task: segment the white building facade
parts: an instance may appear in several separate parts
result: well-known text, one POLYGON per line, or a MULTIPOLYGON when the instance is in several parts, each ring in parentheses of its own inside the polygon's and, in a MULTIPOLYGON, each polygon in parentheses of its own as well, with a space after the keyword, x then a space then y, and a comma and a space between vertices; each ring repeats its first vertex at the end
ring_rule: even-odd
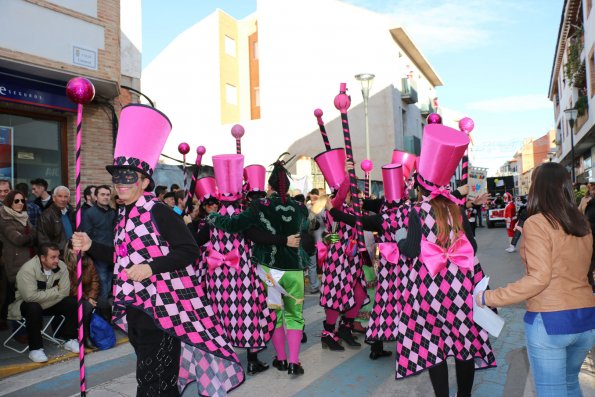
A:
POLYGON ((242 123, 246 132, 241 141, 246 164, 256 163, 268 166, 283 152, 288 151, 299 160, 291 169, 299 178, 309 171, 309 188, 317 184, 311 159, 325 149, 313 112, 317 107, 324 111, 323 119, 333 147, 344 146, 339 111, 334 108, 333 101, 339 90, 339 83, 346 82, 352 100, 349 117, 355 160, 361 163, 366 153, 364 108, 360 82, 353 76, 362 73, 375 74, 369 101, 369 141, 371 157, 375 164, 372 179, 381 180, 381 165, 388 163, 394 148, 418 153, 426 115, 434 110, 435 87, 442 85, 440 78, 403 29, 395 24, 386 16, 334 0, 258 0, 256 13, 238 21, 218 10, 181 34, 143 70, 142 91, 154 100, 157 107, 172 119, 173 130, 163 153, 178 158, 177 147, 180 142, 189 142, 193 150, 200 144, 208 149, 202 161, 208 164, 212 155, 235 152, 235 142, 230 133, 231 126, 242 123))

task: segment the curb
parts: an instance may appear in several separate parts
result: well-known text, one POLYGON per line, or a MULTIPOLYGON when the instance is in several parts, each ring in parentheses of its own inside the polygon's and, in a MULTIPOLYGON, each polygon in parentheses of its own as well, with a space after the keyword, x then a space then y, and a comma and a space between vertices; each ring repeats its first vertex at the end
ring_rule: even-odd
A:
MULTIPOLYGON (((21 364, 16 364, 0 366, 0 380, 19 374, 37 369, 79 357, 78 353, 69 352, 69 353, 56 357, 50 359, 46 362, 40 363, 29 362, 21 364)), ((124 337, 117 340, 114 347, 129 342, 128 337, 124 337)), ((85 349, 85 355, 98 351, 100 351, 95 347, 94 349, 85 349)))

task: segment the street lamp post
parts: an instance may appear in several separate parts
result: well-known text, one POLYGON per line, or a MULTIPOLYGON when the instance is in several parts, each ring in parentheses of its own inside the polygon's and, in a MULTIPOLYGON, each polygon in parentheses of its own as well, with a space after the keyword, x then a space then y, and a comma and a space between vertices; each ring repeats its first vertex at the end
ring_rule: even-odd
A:
POLYGON ((370 160, 369 130, 368 119, 368 103, 369 95, 373 80, 376 75, 368 73, 365 73, 354 76, 361 84, 361 89, 364 102, 365 122, 365 132, 366 154, 366 159, 370 160))
POLYGON ((571 176, 573 185, 576 181, 575 176, 575 172, 574 141, 574 134, 573 129, 577 115, 577 109, 575 108, 565 109, 564 111, 570 127, 571 143, 571 176))

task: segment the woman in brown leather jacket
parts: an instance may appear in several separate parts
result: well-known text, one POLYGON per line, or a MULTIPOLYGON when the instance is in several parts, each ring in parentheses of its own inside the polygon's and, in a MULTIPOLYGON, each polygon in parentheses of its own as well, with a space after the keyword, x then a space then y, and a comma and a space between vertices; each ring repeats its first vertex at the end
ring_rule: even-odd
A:
POLYGON ((589 224, 584 216, 577 209, 569 176, 565 168, 557 163, 544 163, 533 172, 528 201, 528 217, 523 226, 523 239, 520 250, 521 256, 526 267, 527 275, 518 281, 502 288, 480 292, 476 297, 477 304, 499 307, 527 301, 527 312, 524 319, 528 354, 538 396, 582 396, 578 379, 580 368, 588 352, 595 343, 595 297, 587 280, 592 252, 592 236, 589 224))
POLYGON ((0 209, 0 239, 2 250, 2 260, 6 273, 8 284, 6 291, 6 307, 15 300, 16 286, 15 288, 16 276, 22 265, 34 256, 34 246, 36 239, 36 234, 35 229, 29 221, 26 206, 26 200, 23 194, 19 191, 13 190, 7 194, 0 209))

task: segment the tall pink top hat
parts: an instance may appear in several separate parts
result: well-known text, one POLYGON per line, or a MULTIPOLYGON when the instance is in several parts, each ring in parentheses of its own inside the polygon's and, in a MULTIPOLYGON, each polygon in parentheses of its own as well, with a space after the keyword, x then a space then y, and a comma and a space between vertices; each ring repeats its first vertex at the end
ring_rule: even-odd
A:
POLYGON ((403 177, 408 180, 411 175, 411 173, 416 167, 416 162, 417 156, 406 152, 394 149, 393 151, 391 163, 394 164, 401 164, 403 168, 403 177))
POLYGON ((333 149, 330 149, 315 156, 314 159, 321 171, 325 179, 331 190, 336 191, 347 176, 345 169, 346 155, 343 148, 337 148, 333 149))
POLYGON ((212 157, 214 172, 220 200, 229 201, 234 201, 240 199, 242 196, 242 189, 244 162, 244 156, 240 154, 224 154, 222 155, 217 155, 212 157))
POLYGON ((385 201, 388 203, 401 201, 405 197, 403 172, 404 172, 402 164, 389 164, 382 167, 382 176, 383 180, 385 201))
POLYGON ((201 178, 196 181, 195 190, 195 196, 198 201, 202 202, 208 198, 217 198, 217 186, 215 178, 211 176, 207 176, 201 178))
POLYGON ((111 175, 115 169, 129 169, 137 171, 148 177, 150 181, 147 191, 154 190, 154 183, 152 176, 162 150, 173 126, 167 116, 153 107, 139 104, 133 104, 123 107, 120 115, 118 131, 114 153, 114 163, 105 167, 111 175))
POLYGON ((417 171, 417 182, 424 188, 430 192, 430 198, 442 195, 457 203, 460 201, 453 197, 450 193, 448 186, 450 181, 466 150, 469 143, 468 135, 452 128, 439 124, 430 124, 425 126, 422 141, 421 153, 418 160, 417 171))
POLYGON ((245 167, 243 173, 244 179, 246 183, 246 188, 248 192, 264 192, 265 190, 266 168, 261 165, 250 165, 245 167))

